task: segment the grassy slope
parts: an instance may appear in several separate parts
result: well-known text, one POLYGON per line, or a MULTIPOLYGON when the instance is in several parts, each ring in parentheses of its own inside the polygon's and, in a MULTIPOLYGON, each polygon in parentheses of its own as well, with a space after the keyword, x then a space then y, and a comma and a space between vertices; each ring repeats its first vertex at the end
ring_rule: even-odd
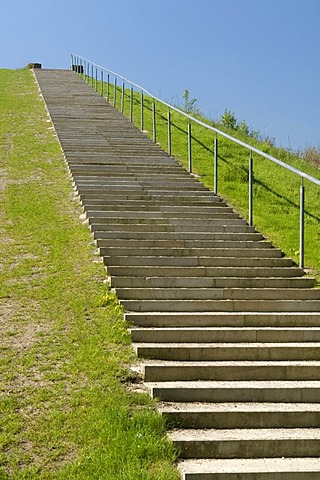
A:
POLYGON ((59 146, 49 123, 32 74, 26 70, 15 71, 1 70, 0 75, 0 168, 1 172, 0 253, 0 479, 47 479, 168 480, 177 478, 177 473, 173 467, 174 453, 171 446, 163 437, 164 421, 154 410, 152 402, 147 395, 127 392, 123 385, 130 376, 128 366, 133 358, 128 335, 119 306, 108 289, 103 266, 93 254, 93 247, 87 227, 79 221, 80 207, 73 198, 71 185, 59 146))
MULTIPOLYGON (((254 226, 295 262, 299 263, 299 209, 300 179, 294 174, 259 156, 254 153, 254 226)), ((218 135, 219 147, 219 170, 218 193, 245 218, 248 218, 248 164, 250 152, 218 135)), ((305 180, 305 265, 320 281, 320 188, 305 180)), ((213 151, 214 133, 196 124, 192 124, 193 171, 200 175, 201 181, 210 188, 213 189, 213 151)), ((275 148, 233 130, 228 131, 217 124, 216 127, 261 150, 319 179, 319 169, 282 149, 275 148)), ((172 152, 187 169, 187 120, 176 112, 172 112, 172 152)), ((156 101, 157 117, 157 141, 165 151, 167 148, 167 109, 156 101)), ((144 97, 144 128, 152 139, 151 99, 144 97)), ((133 121, 140 128, 140 96, 135 93, 134 102, 133 121)), ((129 91, 126 92, 124 113, 129 117, 129 91)), ((117 108, 121 109, 121 87, 117 93, 117 108)), ((113 86, 110 84, 110 100, 113 104, 113 86)), ((208 123, 208 119, 201 119, 208 123)), ((106 85, 103 92, 106 94, 106 85)), ((100 83, 98 89, 100 93, 100 83)))

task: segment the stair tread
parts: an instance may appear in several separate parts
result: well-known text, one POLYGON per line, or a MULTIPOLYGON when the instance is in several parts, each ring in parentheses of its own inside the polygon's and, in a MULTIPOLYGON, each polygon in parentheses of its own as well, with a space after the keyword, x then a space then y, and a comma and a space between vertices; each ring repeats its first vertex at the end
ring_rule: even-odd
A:
POLYGON ((298 412, 296 413, 309 411, 314 412, 320 412, 320 403, 283 403, 263 402, 259 403, 255 402, 241 402, 231 403, 233 402, 216 403, 200 402, 202 403, 192 402, 187 403, 179 402, 167 402, 158 404, 158 410, 163 413, 174 412, 219 412, 298 412))
POLYGON ((202 441, 206 442, 215 441, 245 441, 252 440, 256 441, 263 440, 294 440, 320 440, 320 428, 264 428, 262 429, 180 429, 176 429, 168 433, 169 436, 172 441, 180 441, 184 442, 195 441, 202 441))
POLYGON ((211 473, 215 472, 224 473, 234 473, 243 474, 248 473, 275 472, 307 472, 318 471, 320 476, 320 458, 314 458, 310 457, 304 458, 292 458, 256 458, 252 459, 248 458, 216 459, 191 459, 179 460, 178 464, 179 468, 185 472, 194 473, 211 473))
POLYGON ((145 382, 145 386, 149 388, 174 388, 181 389, 179 388, 188 389, 218 389, 231 388, 242 389, 246 388, 249 389, 253 388, 268 389, 272 388, 277 389, 281 388, 294 389, 299 388, 303 389, 312 388, 320 388, 320 380, 265 380, 248 380, 244 381, 228 380, 200 380, 196 381, 175 381, 153 382, 145 382))
POLYGON ((271 348, 300 348, 298 349, 307 348, 320 348, 320 342, 232 342, 213 342, 207 343, 203 342, 191 343, 187 342, 175 343, 169 343, 164 342, 162 343, 134 342, 133 345, 142 348, 161 348, 184 349, 197 349, 199 348, 204 349, 223 348, 227 349, 242 348, 258 348, 262 349, 271 348))

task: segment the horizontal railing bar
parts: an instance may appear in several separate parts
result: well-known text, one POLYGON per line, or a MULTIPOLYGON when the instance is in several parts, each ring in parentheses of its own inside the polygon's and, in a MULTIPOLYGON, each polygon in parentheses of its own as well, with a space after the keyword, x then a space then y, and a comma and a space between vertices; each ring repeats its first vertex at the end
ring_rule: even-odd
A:
POLYGON ((320 180, 270 155, 242 141, 237 139, 218 129, 217 128, 207 124, 189 114, 188 114, 176 107, 155 96, 143 87, 129 80, 118 73, 97 64, 85 58, 75 54, 71 54, 75 58, 81 59, 88 62, 93 66, 101 69, 121 79, 125 82, 133 86, 142 91, 147 95, 164 105, 182 115, 188 119, 210 130, 251 151, 256 153, 265 158, 294 173, 303 178, 308 180, 316 185, 320 186, 320 180))

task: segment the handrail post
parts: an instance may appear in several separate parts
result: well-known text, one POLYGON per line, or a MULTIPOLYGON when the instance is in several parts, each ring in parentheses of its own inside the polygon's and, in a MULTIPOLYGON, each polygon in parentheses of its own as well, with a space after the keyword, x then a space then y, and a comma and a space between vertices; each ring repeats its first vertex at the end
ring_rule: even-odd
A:
POLYGON ((252 151, 250 152, 249 167, 249 226, 253 226, 253 158, 252 151))
POLYGON ((74 64, 73 55, 71 52, 71 61, 70 70, 72 70, 72 65, 74 64))
POLYGON ((108 72, 107 77, 107 100, 109 103, 110 89, 110 75, 108 72))
POLYGON ((217 135, 214 140, 214 175, 213 190, 215 194, 218 194, 218 140, 217 135))
POLYGON ((192 132, 191 126, 191 122, 189 120, 188 125, 188 172, 191 173, 192 173, 192 142, 191 138, 192 136, 191 132, 192 132))
POLYGON ((172 148, 171 131, 171 113, 169 109, 168 112, 168 116, 167 114, 168 122, 168 153, 171 157, 172 152, 172 148))
POLYGON ((90 66, 88 61, 87 66, 87 83, 89 86, 90 78, 90 66))
POLYGON ((94 68, 92 64, 91 66, 91 86, 93 89, 94 81, 94 68))
POLYGON ((153 100, 152 106, 152 110, 153 126, 153 142, 156 143, 156 108, 155 103, 153 100))
POLYGON ((141 91, 141 131, 145 130, 144 129, 144 98, 143 91, 141 91))
POLYGON ((122 89, 121 104, 121 112, 123 115, 124 111, 124 100, 125 84, 123 80, 122 85, 122 89))
POLYGON ((300 268, 304 268, 304 214, 305 194, 305 189, 303 181, 303 178, 301 178, 300 193, 300 245, 299 264, 300 268))
POLYGON ((98 85, 97 81, 98 83, 97 76, 98 76, 97 72, 97 68, 96 66, 95 73, 95 90, 97 93, 98 89, 98 85))
POLYGON ((102 85, 104 85, 103 78, 103 71, 101 68, 101 96, 103 97, 104 90, 104 86, 102 85))
POLYGON ((116 107, 116 102, 117 86, 117 77, 115 77, 114 80, 114 93, 113 106, 116 107))
POLYGON ((130 91, 130 120, 132 123, 133 117, 133 86, 131 86, 130 91))

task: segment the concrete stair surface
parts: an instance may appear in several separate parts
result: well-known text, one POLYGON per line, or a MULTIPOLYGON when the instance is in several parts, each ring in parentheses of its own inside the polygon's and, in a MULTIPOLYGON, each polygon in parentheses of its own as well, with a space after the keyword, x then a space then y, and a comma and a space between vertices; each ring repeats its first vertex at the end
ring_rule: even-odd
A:
POLYGON ((61 145, 76 193, 84 209, 85 217, 116 293, 125 310, 125 316, 131 331, 133 347, 141 360, 137 368, 143 380, 142 387, 158 400, 158 410, 168 418, 169 436, 179 452, 178 467, 184 480, 320 480, 320 292, 314 279, 309 277, 236 213, 218 196, 205 187, 197 177, 186 172, 175 158, 169 156, 89 87, 71 70, 39 70, 34 72, 61 145))

